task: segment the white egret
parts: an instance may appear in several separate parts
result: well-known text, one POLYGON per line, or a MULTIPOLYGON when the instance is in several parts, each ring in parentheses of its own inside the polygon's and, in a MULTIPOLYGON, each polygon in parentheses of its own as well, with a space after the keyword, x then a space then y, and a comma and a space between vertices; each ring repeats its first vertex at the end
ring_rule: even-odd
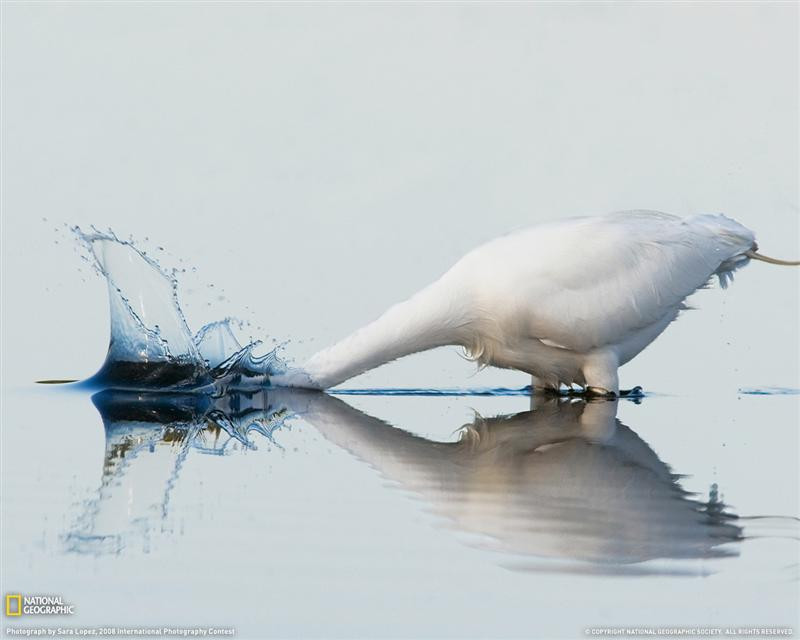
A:
POLYGON ((656 338, 685 307, 684 300, 716 275, 724 288, 735 270, 755 259, 777 264, 799 265, 758 254, 753 232, 724 215, 696 215, 688 218, 652 211, 626 211, 603 216, 575 218, 539 225, 495 239, 469 252, 439 279, 341 341, 313 355, 303 366, 272 378, 275 385, 325 389, 400 357, 446 345, 459 345, 481 365, 522 370, 532 375, 535 388, 555 389, 574 383, 593 394, 619 394, 618 367, 631 360, 656 338))

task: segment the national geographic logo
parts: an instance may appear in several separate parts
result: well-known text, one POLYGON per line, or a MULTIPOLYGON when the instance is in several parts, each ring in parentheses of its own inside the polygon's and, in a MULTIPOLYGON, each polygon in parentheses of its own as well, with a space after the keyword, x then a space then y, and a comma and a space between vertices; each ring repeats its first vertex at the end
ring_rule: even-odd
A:
POLYGON ((61 596, 51 595, 36 595, 6 594, 5 599, 5 615, 8 617, 16 617, 24 615, 41 616, 53 615, 56 616, 73 615, 76 611, 74 605, 65 603, 61 596))

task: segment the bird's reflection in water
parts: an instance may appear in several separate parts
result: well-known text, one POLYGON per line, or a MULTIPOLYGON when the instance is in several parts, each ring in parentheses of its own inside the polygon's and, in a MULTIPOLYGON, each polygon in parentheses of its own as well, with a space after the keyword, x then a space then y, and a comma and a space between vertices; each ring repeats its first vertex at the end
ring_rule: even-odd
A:
POLYGON ((134 539, 146 542, 153 527, 169 530, 169 499, 184 460, 191 451, 217 455, 235 448, 252 447, 252 431, 269 440, 289 415, 298 416, 318 430, 325 438, 375 468, 383 477, 416 494, 454 529, 471 534, 473 543, 507 553, 509 567, 534 569, 610 573, 682 572, 675 567, 646 561, 711 559, 735 554, 743 532, 713 493, 705 502, 682 490, 676 475, 639 436, 616 419, 617 401, 538 399, 532 411, 476 421, 463 426, 457 442, 435 442, 412 434, 366 414, 325 393, 271 389, 252 394, 229 394, 214 400, 202 396, 134 393, 105 391, 92 398, 102 416, 106 432, 105 460, 101 487, 65 540, 70 550, 87 553, 119 552, 134 539))
POLYGON ((684 572, 675 566, 643 566, 644 561, 660 559, 708 559, 738 554, 734 543, 743 538, 736 516, 725 510, 713 487, 708 502, 701 502, 682 489, 675 474, 637 434, 616 419, 617 402, 541 398, 532 411, 475 421, 462 427, 457 443, 433 442, 393 427, 329 396, 311 393, 294 409, 331 441, 375 468, 386 478, 419 495, 457 530, 479 535, 479 545, 514 554, 513 568, 604 573, 684 572), (553 563, 546 560, 568 560, 572 563, 553 563))

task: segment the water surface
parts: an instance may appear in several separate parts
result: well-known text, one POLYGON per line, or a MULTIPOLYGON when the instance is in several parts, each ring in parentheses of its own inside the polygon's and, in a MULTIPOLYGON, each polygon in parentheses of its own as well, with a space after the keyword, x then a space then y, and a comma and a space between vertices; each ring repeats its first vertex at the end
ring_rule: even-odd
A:
MULTIPOLYGON (((685 397, 650 392, 632 399, 588 401, 575 396, 531 396, 529 387, 343 388, 329 394, 270 387, 270 374, 288 367, 279 353, 239 339, 233 319, 210 323, 193 333, 180 305, 176 274, 114 234, 94 232, 79 237, 108 285, 111 321, 108 355, 97 373, 84 382, 60 386, 26 384, 5 398, 4 465, 4 560, 4 584, 18 592, 56 592, 78 607, 76 616, 58 621, 65 625, 232 626, 244 637, 576 637, 597 626, 796 626, 798 573, 797 397, 793 388, 752 387, 727 394, 711 387, 685 397)), ((15 627, 42 623, 21 619, 15 627)))

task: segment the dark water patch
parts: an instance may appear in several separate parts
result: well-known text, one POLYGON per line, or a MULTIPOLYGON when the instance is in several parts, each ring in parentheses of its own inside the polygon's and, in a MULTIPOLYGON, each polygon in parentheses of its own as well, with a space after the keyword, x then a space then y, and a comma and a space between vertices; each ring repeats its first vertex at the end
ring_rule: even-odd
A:
POLYGON ((107 390, 93 395, 92 401, 101 415, 107 430, 119 422, 139 422, 165 424, 183 423, 202 418, 212 404, 211 398, 205 394, 155 393, 132 393, 124 391, 107 390))
POLYGON ((87 381, 89 385, 101 388, 121 386, 132 388, 178 388, 182 387, 195 388, 207 386, 213 381, 208 369, 193 362, 182 362, 177 360, 157 361, 153 362, 107 359, 100 371, 87 381))

